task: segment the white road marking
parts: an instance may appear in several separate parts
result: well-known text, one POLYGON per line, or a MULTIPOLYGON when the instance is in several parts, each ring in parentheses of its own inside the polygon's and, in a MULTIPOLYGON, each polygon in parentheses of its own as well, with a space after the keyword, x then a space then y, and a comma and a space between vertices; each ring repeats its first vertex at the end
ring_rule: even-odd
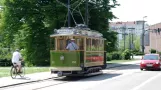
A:
POLYGON ((141 88, 142 87, 156 78, 160 76, 161 76, 161 73, 160 73, 155 76, 147 80, 139 85, 132 89, 130 90, 137 90, 141 88))

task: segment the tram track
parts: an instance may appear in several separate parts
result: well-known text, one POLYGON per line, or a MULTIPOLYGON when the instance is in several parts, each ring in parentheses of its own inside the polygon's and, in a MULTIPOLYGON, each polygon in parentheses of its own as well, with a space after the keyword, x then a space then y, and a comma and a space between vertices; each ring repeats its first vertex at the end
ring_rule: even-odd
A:
POLYGON ((0 90, 3 89, 8 89, 18 86, 18 87, 23 86, 25 86, 35 84, 41 83, 52 82, 56 82, 54 84, 42 86, 43 87, 39 86, 38 88, 31 89, 33 90, 36 90, 47 87, 52 86, 63 84, 67 83, 71 81, 77 81, 81 79, 82 78, 77 78, 71 79, 64 77, 54 77, 50 78, 41 80, 32 81, 20 83, 9 85, 6 86, 2 86, 1 85, 0 90))
MULTIPOLYGON (((42 86, 41 86, 37 88, 31 89, 33 90, 37 90, 42 89, 48 87, 54 86, 62 84, 69 83, 71 80, 65 77, 64 78, 62 77, 53 77, 51 78, 50 78, 39 80, 26 82, 14 84, 0 87, 0 90, 2 89, 6 89, 11 88, 16 86, 20 87, 19 86, 35 84, 37 83, 48 82, 52 80, 55 80, 51 82, 58 81, 62 81, 54 84, 53 84, 42 86)), ((108 73, 106 72, 111 73, 116 72, 121 70, 116 68, 121 67, 125 67, 131 65, 129 64, 125 65, 122 65, 113 67, 109 67, 104 70, 110 69, 114 69, 110 71, 105 72, 108 73)), ((84 79, 87 79, 85 78, 78 78, 72 81, 76 81, 84 79)))

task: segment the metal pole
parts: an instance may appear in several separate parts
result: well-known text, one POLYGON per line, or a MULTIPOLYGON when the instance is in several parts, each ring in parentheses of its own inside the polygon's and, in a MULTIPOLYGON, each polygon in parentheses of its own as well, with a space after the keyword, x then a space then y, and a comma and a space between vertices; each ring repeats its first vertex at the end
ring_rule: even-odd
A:
POLYGON ((70 0, 68 0, 68 27, 72 26, 70 24, 70 0))
POLYGON ((150 39, 150 54, 151 52, 151 34, 152 36, 151 32, 149 33, 150 39))
POLYGON ((134 45, 133 40, 134 42, 133 37, 134 39, 133 34, 133 30, 132 33, 132 45, 134 50, 134 45))
POLYGON ((86 5, 84 6, 86 6, 85 19, 85 23, 87 26, 88 28, 88 12, 89 14, 88 7, 88 0, 86 0, 86 5))
POLYGON ((129 30, 129 50, 131 50, 131 30, 129 30))
POLYGON ((145 23, 143 18, 143 25, 142 29, 143 27, 142 32, 142 51, 144 54, 144 32, 145 34, 144 29, 144 23, 145 23))
POLYGON ((125 33, 123 34, 124 36, 124 51, 125 49, 125 33))
POLYGON ((125 43, 126 37, 126 35, 125 37, 126 33, 125 30, 126 32, 126 23, 125 26, 123 28, 124 34, 123 32, 124 38, 124 51, 126 47, 125 43))
POLYGON ((157 31, 156 33, 156 37, 155 35, 156 39, 155 38, 156 42, 155 45, 156 43, 156 54, 158 50, 157 49, 157 43, 158 45, 157 38, 157 31))
POLYGON ((143 25, 142 29, 143 27, 142 32, 142 51, 144 54, 144 48, 145 50, 144 45, 144 33, 145 35, 144 25, 145 23, 144 18, 148 17, 146 16, 144 16, 143 19, 143 25))

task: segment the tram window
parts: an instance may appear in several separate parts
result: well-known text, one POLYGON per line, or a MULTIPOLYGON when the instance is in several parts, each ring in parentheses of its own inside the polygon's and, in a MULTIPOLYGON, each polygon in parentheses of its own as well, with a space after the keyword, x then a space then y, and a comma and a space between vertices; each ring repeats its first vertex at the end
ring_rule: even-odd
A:
POLYGON ((60 36, 58 37, 57 38, 57 50, 66 50, 66 48, 70 42, 71 39, 75 39, 75 43, 78 45, 79 49, 79 50, 83 50, 84 49, 83 45, 84 46, 83 42, 84 44, 83 39, 84 38, 70 36, 60 36))
POLYGON ((98 50, 99 44, 99 40, 97 39, 92 39, 92 45, 91 50, 94 51, 98 51, 99 49, 98 50))
POLYGON ((79 50, 83 50, 84 49, 83 44, 83 38, 75 38, 75 42, 78 46, 79 48, 79 50))
POLYGON ((51 50, 55 50, 55 38, 51 38, 50 41, 50 48, 51 50))
POLYGON ((58 50, 64 50, 65 45, 64 44, 64 40, 63 39, 59 39, 59 46, 60 46, 58 50))
POLYGON ((86 45, 86 50, 89 51, 91 50, 91 39, 89 38, 87 38, 86 43, 87 47, 86 45))
POLYGON ((57 41, 57 50, 65 50, 67 42, 66 41, 67 37, 63 36, 59 36, 61 37, 56 37, 58 38, 57 41))
POLYGON ((100 40, 100 43, 99 50, 102 51, 104 50, 104 40, 100 40))
POLYGON ((99 51, 99 47, 100 43, 98 42, 101 40, 96 39, 96 50, 99 51))

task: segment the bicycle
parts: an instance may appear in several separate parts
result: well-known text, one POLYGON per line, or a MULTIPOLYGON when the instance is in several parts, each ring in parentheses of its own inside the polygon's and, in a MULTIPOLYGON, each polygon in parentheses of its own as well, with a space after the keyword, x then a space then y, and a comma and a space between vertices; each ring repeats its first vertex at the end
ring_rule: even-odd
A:
POLYGON ((18 74, 22 79, 25 75, 25 71, 24 62, 21 62, 21 72, 18 72, 17 67, 18 69, 18 65, 12 65, 10 72, 10 74, 13 80, 14 79, 15 79, 18 74))

